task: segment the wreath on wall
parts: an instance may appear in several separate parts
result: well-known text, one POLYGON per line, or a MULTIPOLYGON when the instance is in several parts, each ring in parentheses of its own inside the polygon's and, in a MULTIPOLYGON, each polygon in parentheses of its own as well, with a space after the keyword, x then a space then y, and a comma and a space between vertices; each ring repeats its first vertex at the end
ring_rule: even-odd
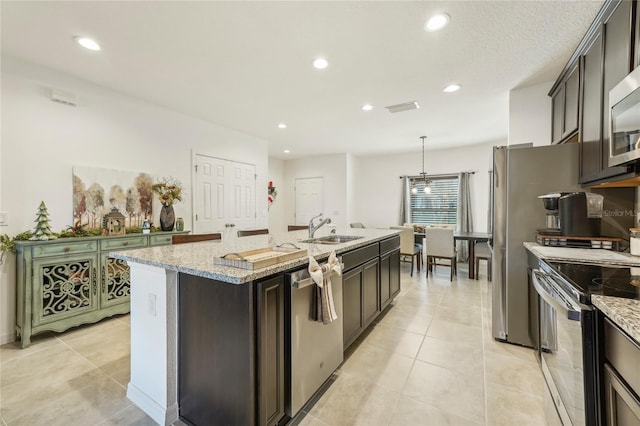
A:
POLYGON ((277 194, 276 188, 273 186, 273 182, 271 181, 269 182, 268 191, 268 206, 269 208, 274 201, 275 201, 277 194))

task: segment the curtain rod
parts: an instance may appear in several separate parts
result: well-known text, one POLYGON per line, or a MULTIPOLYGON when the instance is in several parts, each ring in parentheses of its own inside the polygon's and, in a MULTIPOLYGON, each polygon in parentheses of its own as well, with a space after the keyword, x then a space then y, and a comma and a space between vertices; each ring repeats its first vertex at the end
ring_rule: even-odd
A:
MULTIPOLYGON (((460 174, 458 173, 450 173, 446 174, 427 174, 425 175, 429 178, 445 178, 456 177, 460 174)), ((422 178, 422 176, 420 175, 405 175, 409 178, 422 178)), ((463 173, 466 173, 475 174, 476 171, 463 171, 463 173)), ((400 176, 398 177, 401 179, 405 177, 406 176, 400 176)))

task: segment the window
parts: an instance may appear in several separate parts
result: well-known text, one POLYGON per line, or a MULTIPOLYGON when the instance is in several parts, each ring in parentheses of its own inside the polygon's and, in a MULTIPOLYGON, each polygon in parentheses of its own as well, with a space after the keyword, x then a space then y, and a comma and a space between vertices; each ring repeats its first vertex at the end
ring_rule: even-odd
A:
POLYGON ((410 215, 412 223, 416 223, 429 225, 436 224, 456 224, 459 182, 458 176, 448 176, 443 178, 430 177, 431 183, 431 193, 427 194, 423 192, 424 186, 424 181, 420 178, 410 178, 410 186, 416 185, 418 190, 416 194, 410 193, 410 215))

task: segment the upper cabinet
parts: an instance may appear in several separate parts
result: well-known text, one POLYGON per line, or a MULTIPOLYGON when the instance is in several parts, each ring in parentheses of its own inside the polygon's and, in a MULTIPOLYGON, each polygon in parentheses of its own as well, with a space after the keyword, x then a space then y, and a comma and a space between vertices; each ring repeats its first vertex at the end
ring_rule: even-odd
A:
POLYGON ((552 95, 552 106, 553 110, 552 119, 552 143, 557 144, 565 141, 574 137, 578 129, 579 95, 579 70, 576 64, 565 79, 558 85, 555 91, 552 95))
POLYGON ((638 62, 640 35, 636 29, 640 24, 640 19, 637 15, 638 0, 611 0, 606 2, 548 95, 552 96, 552 143, 560 143, 578 141, 580 145, 580 184, 593 185, 635 176, 633 165, 628 166, 608 167, 609 147, 609 91, 627 75, 638 62))

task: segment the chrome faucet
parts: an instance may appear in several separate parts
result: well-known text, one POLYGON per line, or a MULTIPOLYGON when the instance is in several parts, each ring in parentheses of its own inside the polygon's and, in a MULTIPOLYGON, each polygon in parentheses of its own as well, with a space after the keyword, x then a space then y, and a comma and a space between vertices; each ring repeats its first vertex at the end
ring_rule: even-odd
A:
POLYGON ((322 219, 318 224, 318 225, 314 226, 313 221, 317 218, 322 217, 322 213, 312 218, 309 222, 309 238, 313 238, 315 233, 319 228, 328 223, 331 223, 331 218, 322 219))

